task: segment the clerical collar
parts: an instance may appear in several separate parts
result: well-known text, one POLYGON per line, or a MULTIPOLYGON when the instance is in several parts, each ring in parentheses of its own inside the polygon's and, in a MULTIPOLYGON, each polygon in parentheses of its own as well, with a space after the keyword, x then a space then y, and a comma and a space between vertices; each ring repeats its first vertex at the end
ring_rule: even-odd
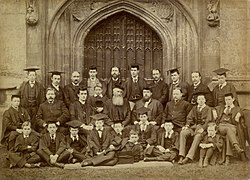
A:
POLYGON ((229 106, 227 105, 225 105, 225 108, 230 107, 231 109, 235 107, 235 105, 233 104, 229 106))
POLYGON ((202 82, 200 81, 197 83, 192 84, 195 86, 193 87, 196 87, 202 82))
POLYGON ((79 140, 79 137, 77 133, 76 136, 74 136, 71 134, 70 136, 72 140, 76 140, 74 139, 79 140))
POLYGON ((87 100, 83 101, 79 99, 79 102, 84 105, 86 102, 86 101, 87 100))
POLYGON ((103 96, 101 93, 100 95, 94 94, 94 97, 98 97, 98 96, 102 98, 103 96))

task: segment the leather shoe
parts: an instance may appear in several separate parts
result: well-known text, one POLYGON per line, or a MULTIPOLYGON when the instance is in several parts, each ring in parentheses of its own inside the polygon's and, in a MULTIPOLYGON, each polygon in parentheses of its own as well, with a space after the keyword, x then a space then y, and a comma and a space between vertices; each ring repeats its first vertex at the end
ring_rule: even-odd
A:
POLYGON ((227 156, 226 155, 225 166, 228 166, 230 163, 230 158, 231 157, 227 156))
POLYGON ((238 153, 242 153, 244 150, 240 148, 238 144, 234 144, 234 146, 235 148, 238 153))
POLYGON ((190 159, 186 157, 182 162, 183 165, 188 163, 190 159))
POLYGON ((57 167, 62 168, 64 168, 64 164, 62 163, 57 163, 57 161, 54 165, 57 167))
POLYGON ((178 162, 178 164, 182 164, 183 158, 182 156, 181 156, 178 162))
POLYGON ((201 158, 199 160, 199 167, 202 167, 203 165, 203 160, 205 159, 201 158))

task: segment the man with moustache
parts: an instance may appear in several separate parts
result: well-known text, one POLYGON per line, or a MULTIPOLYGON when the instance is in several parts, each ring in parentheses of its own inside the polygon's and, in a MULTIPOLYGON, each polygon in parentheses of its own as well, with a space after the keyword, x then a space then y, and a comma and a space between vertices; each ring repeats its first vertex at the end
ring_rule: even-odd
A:
POLYGON ((152 98, 159 100, 162 104, 164 107, 165 105, 168 100, 168 87, 167 82, 166 84, 161 76, 161 73, 159 69, 153 69, 152 72, 153 81, 150 85, 152 92, 152 98))
POLYGON ((108 79, 105 83, 103 93, 105 95, 110 99, 113 97, 113 89, 116 85, 121 86, 123 87, 124 83, 120 77, 120 68, 119 68, 115 66, 111 68, 111 78, 108 79))
POLYGON ((191 73, 191 75, 193 83, 191 86, 190 91, 190 95, 188 99, 188 103, 189 101, 193 106, 197 105, 197 92, 204 92, 206 101, 206 105, 213 107, 214 105, 213 97, 211 92, 207 86, 201 82, 201 75, 199 71, 195 71, 191 73))
POLYGON ((153 98, 152 97, 152 92, 151 88, 147 87, 144 87, 143 90, 143 98, 135 103, 135 104, 132 115, 132 123, 136 124, 138 123, 137 118, 138 120, 138 115, 137 110, 143 107, 150 109, 150 110, 148 113, 148 120, 150 124, 160 126, 162 122, 163 104, 162 106, 161 102, 153 98))
POLYGON ((58 71, 52 71, 48 72, 51 73, 51 84, 48 86, 54 88, 55 90, 56 95, 55 99, 60 100, 64 102, 65 102, 65 99, 64 90, 60 85, 61 80, 61 76, 62 72, 58 71))
POLYGON ((69 119, 70 117, 69 112, 67 108, 63 102, 55 99, 55 92, 54 88, 47 88, 46 95, 46 101, 40 105, 36 116, 36 122, 39 128, 39 132, 44 133, 48 124, 48 121, 54 121, 59 128, 59 131, 65 134, 66 134, 67 130, 67 126, 65 124, 69 119))
POLYGON ((174 131, 180 132, 182 129, 186 124, 186 118, 188 114, 192 108, 192 105, 186 101, 182 99, 183 95, 182 90, 179 88, 177 88, 173 90, 173 97, 171 101, 167 103, 167 104, 164 111, 162 120, 163 120, 162 124, 165 122, 170 121, 173 123, 174 127, 174 131))
POLYGON ((113 90, 113 95, 112 99, 109 99, 106 104, 105 102, 103 113, 108 115, 109 119, 110 118, 108 122, 106 122, 106 124, 111 125, 117 122, 121 122, 124 126, 126 126, 130 124, 131 112, 129 103, 127 99, 123 98, 123 87, 119 86, 115 86, 113 90))
POLYGON ((73 103, 78 100, 78 98, 77 93, 80 87, 84 86, 85 85, 81 82, 80 81, 80 73, 76 71, 75 70, 72 74, 71 79, 71 83, 65 86, 64 90, 65 92, 65 102, 67 107, 69 108, 71 103, 73 103))

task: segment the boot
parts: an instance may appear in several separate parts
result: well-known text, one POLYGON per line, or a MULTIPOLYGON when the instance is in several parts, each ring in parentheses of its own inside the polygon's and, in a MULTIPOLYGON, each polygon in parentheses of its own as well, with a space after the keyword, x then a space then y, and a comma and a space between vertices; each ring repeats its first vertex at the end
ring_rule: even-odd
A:
POLYGON ((199 167, 202 167, 203 166, 203 162, 204 158, 200 158, 199 161, 199 167))
POLYGON ((185 157, 181 156, 178 162, 178 164, 182 164, 183 158, 185 157))
POLYGON ((240 148, 240 147, 238 144, 234 144, 234 147, 238 153, 242 153, 244 150, 240 148))
POLYGON ((230 158, 231 157, 227 156, 226 155, 225 166, 228 166, 230 163, 230 158))
POLYGON ((184 164, 182 165, 189 163, 190 159, 186 157, 182 162, 181 164, 184 164))
POLYGON ((209 164, 208 158, 205 158, 204 162, 203 167, 207 167, 209 164))
POLYGON ((157 161, 157 158, 153 157, 145 157, 144 160, 144 162, 155 161, 157 161))

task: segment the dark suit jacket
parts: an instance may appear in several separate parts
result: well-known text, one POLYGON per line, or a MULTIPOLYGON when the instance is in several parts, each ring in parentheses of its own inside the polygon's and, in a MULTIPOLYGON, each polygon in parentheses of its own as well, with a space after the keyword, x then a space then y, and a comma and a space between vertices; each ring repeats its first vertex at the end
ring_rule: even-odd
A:
MULTIPOLYGON (((235 107, 231 109, 231 115, 232 121, 234 125, 237 125, 237 122, 235 120, 235 116, 238 114, 236 113, 240 113, 242 116, 243 112, 242 114, 240 107, 236 106, 235 107)), ((218 116, 217 120, 215 121, 219 124, 222 117, 223 113, 225 109, 225 105, 220 105, 222 106, 218 106, 215 108, 217 112, 218 116)))
POLYGON ((123 82, 121 78, 120 78, 116 81, 118 82, 115 82, 110 78, 108 79, 105 81, 104 80, 103 87, 103 94, 107 96, 107 98, 111 99, 113 95, 113 88, 115 85, 115 84, 120 86, 123 87, 124 87, 124 80, 123 82))
POLYGON ((71 103, 73 103, 79 99, 77 95, 77 93, 80 87, 86 86, 84 84, 84 82, 82 82, 78 85, 80 86, 75 86, 71 83, 65 86, 64 88, 65 102, 67 107, 69 108, 71 103))
POLYGON ((16 138, 14 152, 28 153, 35 152, 38 148, 39 143, 39 139, 35 134, 31 133, 27 139, 25 143, 25 139, 23 135, 24 134, 21 134, 16 138), (27 146, 32 146, 31 148, 27 148, 27 146))
MULTIPOLYGON (((21 97, 21 106, 26 108, 29 105, 28 100, 29 95, 28 94, 28 90, 29 82, 23 82, 20 87, 18 92, 18 95, 22 96, 21 97)), ((35 88, 37 105, 38 106, 45 101, 45 95, 44 88, 39 82, 35 82, 34 86, 35 88)))
MULTIPOLYGON (((77 149, 73 148, 73 152, 81 153, 85 153, 86 151, 87 142, 87 138, 83 135, 78 134, 79 138, 79 140, 77 142, 79 146, 80 149, 77 149)), ((67 149, 72 148, 71 143, 72 145, 73 141, 71 137, 69 136, 71 135, 68 135, 65 137, 66 141, 66 145, 67 149)))
POLYGON ((189 102, 194 105, 197 105, 197 95, 194 94, 197 92, 205 92, 206 104, 211 107, 215 106, 214 105, 214 102, 212 93, 209 89, 205 84, 200 83, 196 88, 197 89, 194 89, 194 85, 192 84, 190 88, 190 95, 188 99, 188 103, 189 102))
POLYGON ((150 84, 150 86, 152 90, 152 98, 159 100, 164 106, 168 100, 169 91, 168 84, 163 81, 165 80, 161 79, 160 81, 156 83, 153 80, 150 84))
MULTIPOLYGON (((51 154, 52 156, 52 153, 48 147, 49 147, 51 142, 50 135, 49 133, 45 133, 47 134, 43 134, 40 139, 39 146, 39 150, 43 150, 46 154, 50 156, 51 154)), ((56 134, 56 140, 55 138, 56 144, 56 154, 60 155, 66 148, 66 144, 64 135, 58 132, 56 134)))
POLYGON ((179 146, 179 134, 176 132, 174 132, 171 136, 169 143, 170 144, 165 144, 165 136, 166 132, 165 129, 161 128, 158 132, 157 145, 161 145, 161 146, 170 150, 177 150, 178 152, 179 146))
MULTIPOLYGON (((158 126, 161 125, 162 121, 163 107, 163 106, 160 101, 159 101, 155 99, 151 99, 151 101, 148 106, 148 107, 150 110, 150 112, 148 112, 149 121, 156 121, 158 126)), ((138 121, 138 117, 139 118, 136 112, 136 110, 140 109, 140 108, 144 107, 145 103, 142 99, 138 101, 135 104, 132 115, 132 125, 134 121, 138 121)))
POLYGON ((88 98, 88 102, 91 107, 91 115, 92 115, 100 113, 96 111, 97 106, 96 102, 100 101, 101 103, 102 101, 102 106, 99 107, 104 107, 104 103, 105 105, 109 99, 105 96, 101 97, 96 97, 92 96, 88 98))
POLYGON ((102 143, 100 143, 99 139, 99 135, 97 130, 94 128, 90 133, 88 137, 88 145, 92 155, 93 156, 97 155, 97 152, 101 152, 108 149, 112 139, 112 137, 110 133, 109 128, 105 128, 105 126, 102 133, 102 143))
POLYGON ((18 128, 22 129, 21 128, 22 123, 26 121, 30 121, 30 117, 26 109, 19 107, 19 109, 18 111, 16 110, 12 107, 9 108, 9 109, 5 111, 3 115, 2 126, 2 130, 1 143, 5 145, 6 145, 6 139, 9 135, 11 131, 16 131, 17 127, 18 128))
POLYGON ((220 151, 221 153, 224 142, 223 144, 223 138, 220 136, 222 135, 216 134, 217 135, 213 138, 210 137, 209 139, 208 135, 205 136, 201 142, 202 143, 208 144, 209 143, 213 143, 214 147, 214 149, 218 149, 219 153, 220 151))
MULTIPOLYGON (((129 101, 131 97, 132 88, 132 85, 133 81, 131 77, 129 78, 127 78, 126 82, 124 84, 125 89, 124 94, 125 98, 126 97, 129 101)), ((147 84, 144 78, 139 77, 138 80, 140 94, 140 98, 139 96, 138 100, 142 98, 142 93, 143 89, 147 84)))
POLYGON ((53 121, 57 122, 58 121, 60 122, 60 126, 64 125, 69 119, 70 117, 69 112, 63 101, 58 100, 54 100, 54 101, 52 104, 48 103, 48 101, 45 102, 40 105, 36 116, 36 120, 39 127, 43 127, 43 123, 45 123, 49 121, 53 121))
MULTIPOLYGON (((186 82, 180 81, 177 87, 181 88, 183 94, 182 97, 183 100, 188 101, 188 97, 190 96, 190 85, 186 82)), ((172 94, 173 94, 174 87, 172 83, 170 83, 169 86, 169 100, 170 102, 173 98, 172 94)))
POLYGON ((91 107, 88 103, 87 101, 83 106, 80 101, 76 100, 78 101, 76 101, 70 105, 70 119, 73 120, 78 120, 82 122, 86 125, 89 125, 91 123, 90 120, 91 112, 91 110, 92 112, 91 107))
POLYGON ((54 89, 56 94, 56 95, 55 99, 58 100, 60 100, 64 102, 65 103, 66 103, 65 100, 65 95, 64 88, 60 86, 59 85, 59 90, 58 90, 55 88, 54 87, 51 83, 48 87, 50 87, 54 89))

